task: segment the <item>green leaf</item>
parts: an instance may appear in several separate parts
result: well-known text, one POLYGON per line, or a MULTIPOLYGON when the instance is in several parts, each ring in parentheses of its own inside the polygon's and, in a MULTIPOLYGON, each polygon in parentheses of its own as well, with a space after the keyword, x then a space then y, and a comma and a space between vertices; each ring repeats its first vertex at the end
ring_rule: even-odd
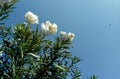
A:
POLYGON ((21 56, 23 59, 24 56, 22 48, 21 49, 21 56))
POLYGON ((63 71, 66 71, 66 69, 61 66, 60 66, 56 64, 55 65, 55 66, 63 71))
POLYGON ((2 64, 3 63, 0 59, 0 63, 2 64))
POLYGON ((37 58, 41 57, 32 53, 28 53, 28 55, 30 55, 36 58, 37 58))
POLYGON ((97 78, 94 74, 91 78, 90 76, 90 79, 97 79, 97 78))
POLYGON ((2 79, 4 79, 2 75, 1 78, 2 79))
POLYGON ((38 32, 38 25, 35 32, 35 36, 37 36, 38 32))
POLYGON ((13 77, 15 77, 16 73, 15 72, 15 63, 14 65, 15 61, 13 56, 13 59, 12 70, 13 77))

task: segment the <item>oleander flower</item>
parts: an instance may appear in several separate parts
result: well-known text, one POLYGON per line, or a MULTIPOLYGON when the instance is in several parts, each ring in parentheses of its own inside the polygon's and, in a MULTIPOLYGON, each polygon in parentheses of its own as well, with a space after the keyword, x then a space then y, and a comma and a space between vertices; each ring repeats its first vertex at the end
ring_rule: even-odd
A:
POLYGON ((60 31, 60 33, 63 39, 65 39, 67 37, 67 33, 62 31, 60 31))
POLYGON ((49 34, 55 34, 57 31, 57 25, 54 23, 53 25, 50 21, 46 21, 45 25, 44 23, 42 23, 41 28, 43 32, 47 32, 49 34))
POLYGON ((54 24, 51 24, 49 27, 49 34, 55 34, 57 31, 57 26, 54 22, 54 24))
POLYGON ((72 42, 75 36, 75 34, 70 32, 67 34, 66 32, 62 31, 60 31, 60 36, 61 34, 62 39, 66 40, 67 39, 71 41, 72 42))
POLYGON ((38 16, 33 13, 30 11, 28 11, 25 15, 26 21, 31 24, 39 24, 38 20, 38 16))
POLYGON ((75 36, 75 34, 70 32, 68 34, 68 39, 72 42, 75 36))
POLYGON ((46 33, 47 32, 49 31, 49 28, 43 23, 42 22, 41 27, 42 31, 46 33))

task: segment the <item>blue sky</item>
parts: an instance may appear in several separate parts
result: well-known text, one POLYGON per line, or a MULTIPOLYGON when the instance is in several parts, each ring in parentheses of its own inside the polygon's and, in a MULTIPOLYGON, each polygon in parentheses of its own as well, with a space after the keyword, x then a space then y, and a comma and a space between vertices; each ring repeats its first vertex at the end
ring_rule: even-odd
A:
POLYGON ((120 79, 120 75, 119 77, 120 71, 120 23, 120 1, 118 0, 20 0, 20 2, 15 6, 18 8, 16 8, 14 13, 11 13, 11 15, 7 21, 7 24, 9 24, 13 25, 17 23, 23 23, 25 20, 24 16, 27 11, 31 11, 38 15, 39 17, 39 23, 45 22, 47 20, 51 20, 49 21, 54 22, 58 25, 59 29, 57 30, 61 31, 72 32, 76 34, 73 45, 75 47, 71 50, 73 55, 76 55, 82 59, 83 59, 80 64, 79 66, 82 73, 82 79, 86 79, 86 77, 93 75, 98 75, 98 79, 120 79))

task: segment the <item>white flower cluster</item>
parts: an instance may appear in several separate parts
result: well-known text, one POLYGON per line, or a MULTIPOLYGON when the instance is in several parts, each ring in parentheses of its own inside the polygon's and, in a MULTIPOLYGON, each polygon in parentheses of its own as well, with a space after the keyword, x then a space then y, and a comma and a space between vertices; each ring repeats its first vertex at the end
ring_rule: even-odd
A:
POLYGON ((38 16, 33 13, 29 11, 25 14, 25 17, 28 23, 33 24, 39 24, 38 20, 38 16))
MULTIPOLYGON (((50 34, 55 34, 57 31, 57 27, 58 29, 57 24, 53 23, 53 25, 50 21, 46 21, 46 23, 42 23, 41 25, 41 29, 43 33, 45 33, 49 35, 50 34)), ((25 14, 25 17, 28 23, 33 24, 38 24, 38 16, 29 11, 25 14)), ((60 33, 63 39, 68 39, 72 42, 75 36, 75 34, 70 32, 68 34, 65 32, 61 31, 60 33)))
POLYGON ((50 21, 46 21, 46 23, 42 23, 41 28, 43 32, 50 34, 55 34, 57 31, 57 26, 54 22, 53 25, 50 21))
POLYGON ((60 33, 63 39, 68 39, 72 42, 75 36, 75 34, 70 32, 67 34, 66 32, 60 31, 60 33))

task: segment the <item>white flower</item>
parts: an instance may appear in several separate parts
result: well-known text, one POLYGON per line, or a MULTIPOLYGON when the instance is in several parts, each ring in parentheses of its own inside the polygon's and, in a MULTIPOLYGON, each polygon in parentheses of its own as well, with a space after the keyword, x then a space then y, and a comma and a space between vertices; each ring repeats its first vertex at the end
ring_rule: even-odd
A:
POLYGON ((66 36, 68 34, 66 32, 60 31, 60 33, 62 36, 66 36))
POLYGON ((57 31, 57 26, 54 22, 53 26, 52 23, 49 27, 49 34, 55 34, 57 31))
POLYGON ((72 42, 75 36, 75 34, 70 32, 67 34, 66 32, 60 31, 60 35, 62 36, 62 39, 67 39, 71 41, 72 42))
POLYGON ((68 39, 72 42, 75 36, 75 34, 70 32, 68 34, 68 39))
POLYGON ((45 25, 44 23, 42 23, 41 28, 43 32, 47 32, 49 34, 55 34, 57 31, 57 25, 54 23, 53 25, 50 21, 46 21, 45 25))
POLYGON ((51 22, 50 21, 46 21, 46 25, 47 27, 52 26, 51 22))
POLYGON ((38 20, 38 16, 33 13, 29 11, 25 14, 25 17, 28 23, 33 24, 39 24, 38 20))
POLYGON ((43 23, 42 22, 41 28, 43 32, 48 32, 49 30, 49 28, 43 23))
POLYGON ((67 37, 67 33, 62 31, 60 31, 60 33, 63 39, 65 39, 67 37))

